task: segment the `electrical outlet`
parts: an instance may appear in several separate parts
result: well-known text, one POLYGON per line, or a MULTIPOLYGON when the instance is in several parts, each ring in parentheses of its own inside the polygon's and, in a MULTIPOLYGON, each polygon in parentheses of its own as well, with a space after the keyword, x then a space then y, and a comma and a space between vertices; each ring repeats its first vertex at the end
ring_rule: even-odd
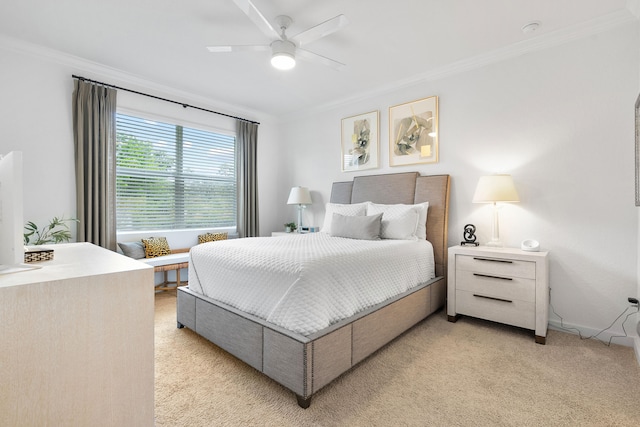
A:
POLYGON ((638 305, 639 303, 638 299, 636 298, 630 297, 629 296, 628 301, 631 304, 638 305))

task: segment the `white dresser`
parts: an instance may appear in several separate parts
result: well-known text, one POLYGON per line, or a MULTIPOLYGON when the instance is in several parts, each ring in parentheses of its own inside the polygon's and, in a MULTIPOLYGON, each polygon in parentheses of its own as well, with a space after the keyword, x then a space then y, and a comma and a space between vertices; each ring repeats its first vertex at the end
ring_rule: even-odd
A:
POLYGON ((154 426, 154 296, 153 267, 116 253, 88 243, 74 243, 48 246, 54 249, 54 260, 32 264, 42 268, 0 275, 0 426, 154 426))
POLYGON ((548 322, 549 292, 548 252, 527 252, 519 249, 463 246, 456 246, 448 248, 448 289, 447 312, 449 321, 455 322, 461 314, 511 325, 535 331, 535 342, 545 345, 548 322))

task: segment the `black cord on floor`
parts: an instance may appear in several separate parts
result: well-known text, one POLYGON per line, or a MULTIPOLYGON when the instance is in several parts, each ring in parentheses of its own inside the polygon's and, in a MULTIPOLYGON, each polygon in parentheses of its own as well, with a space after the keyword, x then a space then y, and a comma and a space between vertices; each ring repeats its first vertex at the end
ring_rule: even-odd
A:
POLYGON ((580 339, 585 340, 590 339, 594 339, 598 341, 607 346, 610 346, 613 338, 624 338, 628 337, 628 335, 624 325, 628 318, 636 313, 640 312, 640 306, 636 305, 635 306, 626 308, 608 327, 593 335, 589 336, 583 336, 580 330, 576 328, 570 327, 565 327, 563 318, 556 312, 554 308, 550 301, 550 306, 552 311, 560 320, 560 329, 562 329, 569 332, 576 331, 580 339), (606 342, 596 337, 608 330, 626 313, 633 307, 635 307, 636 310, 628 314, 627 315, 622 323, 622 328, 625 335, 611 336, 607 342, 606 342))

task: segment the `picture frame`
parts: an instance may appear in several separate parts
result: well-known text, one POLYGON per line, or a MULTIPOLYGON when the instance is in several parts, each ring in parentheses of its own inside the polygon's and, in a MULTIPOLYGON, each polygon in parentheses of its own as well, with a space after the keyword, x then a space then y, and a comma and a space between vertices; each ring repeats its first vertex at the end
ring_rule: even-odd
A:
POLYGON ((640 206, 640 95, 638 95, 635 104, 635 206, 640 206))
POLYGON ((395 166, 435 163, 439 161, 438 109, 438 96, 432 96, 425 98, 389 107, 389 166, 395 166))
POLYGON ((342 172, 360 171, 379 167, 379 111, 374 111, 353 116, 342 119, 341 124, 341 158, 342 172))

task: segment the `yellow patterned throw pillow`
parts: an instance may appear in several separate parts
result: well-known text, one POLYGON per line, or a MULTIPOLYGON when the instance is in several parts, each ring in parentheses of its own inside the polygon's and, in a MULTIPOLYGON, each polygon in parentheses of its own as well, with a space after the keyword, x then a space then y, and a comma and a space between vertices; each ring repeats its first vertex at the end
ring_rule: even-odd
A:
POLYGON ((220 232, 222 233, 206 233, 198 236, 198 243, 200 244, 209 242, 222 240, 226 240, 228 236, 228 233, 224 232, 220 232))
POLYGON ((167 241, 165 237, 151 237, 147 239, 142 239, 143 244, 146 258, 152 258, 165 255, 170 255, 171 251, 167 241))

